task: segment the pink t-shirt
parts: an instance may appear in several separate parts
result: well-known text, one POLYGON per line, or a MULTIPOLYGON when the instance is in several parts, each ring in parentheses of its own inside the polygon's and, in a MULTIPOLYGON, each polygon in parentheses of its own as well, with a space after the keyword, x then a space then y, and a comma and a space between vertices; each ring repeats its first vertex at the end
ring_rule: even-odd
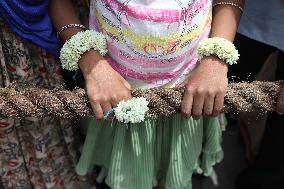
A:
POLYGON ((197 48, 200 41, 205 38, 208 38, 211 29, 212 11, 212 0, 92 0, 90 11, 90 28, 104 33, 107 38, 108 48, 108 54, 107 58, 112 67, 124 77, 133 87, 146 88, 163 86, 170 87, 177 85, 184 81, 195 67, 197 63, 197 48))

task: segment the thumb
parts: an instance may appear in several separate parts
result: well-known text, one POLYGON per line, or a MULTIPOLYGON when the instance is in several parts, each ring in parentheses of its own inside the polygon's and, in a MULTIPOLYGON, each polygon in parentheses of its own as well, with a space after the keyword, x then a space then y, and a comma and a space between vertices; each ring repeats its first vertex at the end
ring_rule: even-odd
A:
POLYGON ((279 95, 277 103, 276 110, 279 114, 284 114, 284 88, 283 86, 280 92, 280 95, 279 95))
POLYGON ((121 81, 124 86, 129 90, 131 91, 132 89, 131 85, 126 81, 124 77, 117 72, 115 72, 116 75, 119 81, 121 81))
POLYGON ((131 91, 132 89, 131 85, 123 78, 121 80, 124 85, 127 89, 131 91))

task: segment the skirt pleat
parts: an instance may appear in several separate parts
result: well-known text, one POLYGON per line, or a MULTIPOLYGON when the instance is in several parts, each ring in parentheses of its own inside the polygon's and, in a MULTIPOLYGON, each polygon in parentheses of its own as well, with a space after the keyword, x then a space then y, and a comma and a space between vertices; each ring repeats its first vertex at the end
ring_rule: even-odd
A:
POLYGON ((113 189, 150 189, 158 184, 164 186, 168 189, 191 189, 191 178, 193 173, 203 173, 208 176, 212 171, 212 166, 216 163, 222 160, 223 156, 221 146, 221 129, 217 118, 207 118, 196 120, 189 118, 187 119, 178 114, 170 117, 162 117, 155 120, 148 119, 144 123, 134 124, 126 126, 122 124, 110 125, 102 125, 95 120, 85 120, 82 126, 87 126, 86 131, 86 139, 82 150, 82 154, 80 160, 77 165, 76 170, 79 175, 85 175, 91 172, 95 165, 103 167, 102 172, 99 176, 101 182, 105 178, 106 183, 113 189))

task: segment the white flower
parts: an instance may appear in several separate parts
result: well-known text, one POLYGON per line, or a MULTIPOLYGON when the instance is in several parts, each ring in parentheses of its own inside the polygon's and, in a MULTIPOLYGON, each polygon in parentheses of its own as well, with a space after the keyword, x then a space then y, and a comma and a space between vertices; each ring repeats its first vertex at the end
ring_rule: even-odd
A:
POLYGON ((149 110, 148 106, 149 102, 145 99, 147 98, 138 97, 137 98, 133 98, 129 100, 126 101, 122 100, 117 106, 114 110, 115 116, 118 121, 124 123, 139 123, 144 121, 146 112, 149 110))
POLYGON ((198 52, 199 60, 203 59, 203 58, 211 55, 215 55, 216 56, 225 62, 230 65, 235 64, 236 64, 238 59, 239 59, 239 55, 237 50, 234 45, 234 44, 227 40, 223 38, 222 38, 214 37, 216 38, 212 38, 206 39, 200 42, 200 47, 199 45, 198 52))
POLYGON ((82 54, 92 49, 99 51, 100 54, 104 55, 108 52, 107 51, 106 39, 104 35, 98 32, 90 30, 88 30, 83 32, 79 32, 66 42, 63 46, 60 52, 60 58, 62 65, 62 69, 66 69, 71 71, 79 69, 78 64, 82 54))

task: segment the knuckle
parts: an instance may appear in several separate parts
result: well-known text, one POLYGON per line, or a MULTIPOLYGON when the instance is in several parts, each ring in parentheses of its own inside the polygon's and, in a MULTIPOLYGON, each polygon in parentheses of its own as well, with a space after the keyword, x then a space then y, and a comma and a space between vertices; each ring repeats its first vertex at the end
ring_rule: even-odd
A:
POLYGON ((203 95, 205 93, 205 89, 200 87, 200 89, 199 87, 196 91, 196 94, 201 95, 203 95))
POLYGON ((208 89, 206 92, 207 96, 212 96, 216 94, 216 91, 212 89, 208 89))
POLYGON ((116 101, 118 98, 119 97, 115 94, 114 93, 111 97, 112 102, 113 101, 116 101))
POLYGON ((91 99, 92 98, 94 98, 94 94, 92 90, 87 90, 86 92, 87 96, 91 99))
POLYGON ((216 92, 219 94, 224 94, 226 90, 226 88, 218 87, 216 92))
POLYGON ((186 85, 185 90, 188 91, 192 91, 192 89, 193 87, 189 85, 186 85))
POLYGON ((194 87, 191 85, 186 85, 185 90, 186 92, 191 93, 194 91, 195 91, 195 87, 194 87))
POLYGON ((89 96, 89 101, 94 104, 98 102, 98 98, 94 96, 89 96))
POLYGON ((123 91, 121 94, 121 98, 124 99, 131 97, 130 96, 130 92, 128 91, 123 91))
POLYGON ((105 103, 108 102, 109 98, 108 96, 102 96, 97 100, 101 103, 105 103))

